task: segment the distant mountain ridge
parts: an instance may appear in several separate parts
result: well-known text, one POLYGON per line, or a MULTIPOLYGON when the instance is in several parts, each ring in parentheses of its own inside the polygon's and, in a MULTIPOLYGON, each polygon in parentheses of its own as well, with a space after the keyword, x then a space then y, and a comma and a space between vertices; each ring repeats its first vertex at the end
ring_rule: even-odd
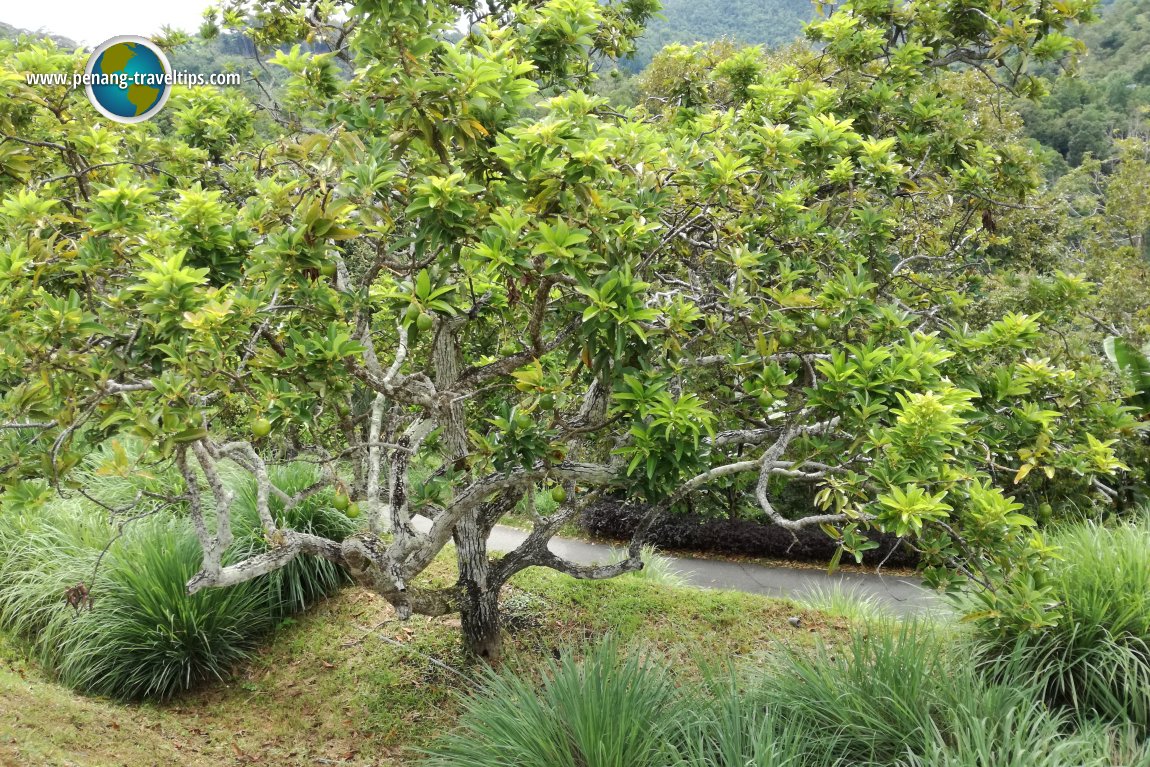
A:
POLYGON ((641 71, 659 50, 671 43, 687 43, 716 40, 724 37, 748 44, 783 45, 801 36, 803 24, 812 20, 817 12, 812 0, 663 0, 662 18, 650 21, 647 30, 638 42, 636 54, 631 61, 622 62, 623 67, 632 71, 641 71))
POLYGON ((0 21, 0 39, 13 39, 23 35, 52 39, 59 47, 69 49, 82 48, 86 47, 66 37, 45 32, 22 29, 0 21))

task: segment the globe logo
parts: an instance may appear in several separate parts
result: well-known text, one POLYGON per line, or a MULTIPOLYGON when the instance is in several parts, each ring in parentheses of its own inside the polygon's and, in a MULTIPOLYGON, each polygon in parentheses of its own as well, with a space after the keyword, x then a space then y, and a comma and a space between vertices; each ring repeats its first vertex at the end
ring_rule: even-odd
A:
POLYGON ((87 94, 94 107, 107 118, 122 123, 137 123, 151 118, 161 110, 170 95, 172 86, 172 69, 164 53, 148 39, 136 36, 117 36, 104 42, 93 51, 87 63, 85 80, 87 94))

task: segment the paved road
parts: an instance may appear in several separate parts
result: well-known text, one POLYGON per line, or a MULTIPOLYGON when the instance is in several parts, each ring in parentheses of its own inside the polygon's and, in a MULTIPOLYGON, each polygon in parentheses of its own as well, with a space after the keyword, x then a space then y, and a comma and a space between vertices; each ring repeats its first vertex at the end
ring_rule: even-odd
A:
MULTIPOLYGON (((896 614, 911 614, 939 608, 942 603, 914 578, 839 571, 829 576, 825 570, 775 567, 721 560, 669 557, 674 567, 690 585, 703 588, 732 590, 780 598, 800 598, 812 589, 833 587, 837 584, 861 595, 873 595, 896 614)), ((571 539, 552 538, 548 548, 556 554, 580 564, 606 563, 620 547, 571 539)), ((489 541, 491 551, 504 552, 513 550, 528 536, 526 531, 500 525, 494 529, 489 541)), ((430 521, 416 517, 416 527, 423 529, 430 526, 430 521)))

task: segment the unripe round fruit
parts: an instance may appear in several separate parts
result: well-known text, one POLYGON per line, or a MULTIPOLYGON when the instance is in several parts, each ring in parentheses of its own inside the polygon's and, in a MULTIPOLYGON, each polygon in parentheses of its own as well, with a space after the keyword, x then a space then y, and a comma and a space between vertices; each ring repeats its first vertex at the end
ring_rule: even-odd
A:
POLYGON ((341 492, 337 492, 333 500, 333 506, 340 511, 345 511, 349 508, 350 500, 347 495, 341 492))
POLYGON ((551 491, 551 497, 556 503, 563 504, 567 499, 567 491, 561 486, 556 486, 551 491))
POLYGON ((411 325, 416 322, 421 313, 419 307, 412 303, 407 309, 404 316, 405 324, 411 325))
POLYGON ((273 427, 271 423, 267 418, 260 418, 254 419, 251 425, 251 429, 254 436, 258 438, 263 438, 269 435, 273 427))
POLYGON ((824 314, 819 314, 815 316, 814 321, 815 326, 821 331, 826 331, 830 329, 832 325, 832 322, 831 318, 824 314))
POLYGON ((783 332, 778 337, 778 343, 782 348, 789 348, 795 345, 796 340, 793 334, 789 332, 783 332))
POLYGON ((1052 516, 1053 512, 1052 505, 1048 503, 1044 503, 1039 506, 1038 511, 1039 520, 1044 522, 1049 520, 1052 516))
POLYGON ((416 320, 416 326, 419 331, 428 331, 434 324, 434 319, 430 313, 420 313, 416 320))
POLYGON ((346 516, 351 519, 358 518, 360 514, 360 508, 358 503, 352 501, 349 505, 345 512, 346 516))
POLYGON ((333 277, 336 273, 337 269, 335 264, 331 262, 324 262, 320 267, 320 274, 325 277, 333 277))

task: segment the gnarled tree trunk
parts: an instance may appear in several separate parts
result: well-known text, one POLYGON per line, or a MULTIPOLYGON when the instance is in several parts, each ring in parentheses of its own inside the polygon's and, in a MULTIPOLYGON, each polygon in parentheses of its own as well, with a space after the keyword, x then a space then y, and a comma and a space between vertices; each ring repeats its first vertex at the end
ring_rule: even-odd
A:
POLYGON ((454 539, 457 549, 462 633, 465 650, 473 657, 493 664, 500 659, 502 647, 499 595, 500 583, 492 581, 491 569, 487 554, 486 530, 478 524, 475 515, 469 514, 456 525, 454 539))

